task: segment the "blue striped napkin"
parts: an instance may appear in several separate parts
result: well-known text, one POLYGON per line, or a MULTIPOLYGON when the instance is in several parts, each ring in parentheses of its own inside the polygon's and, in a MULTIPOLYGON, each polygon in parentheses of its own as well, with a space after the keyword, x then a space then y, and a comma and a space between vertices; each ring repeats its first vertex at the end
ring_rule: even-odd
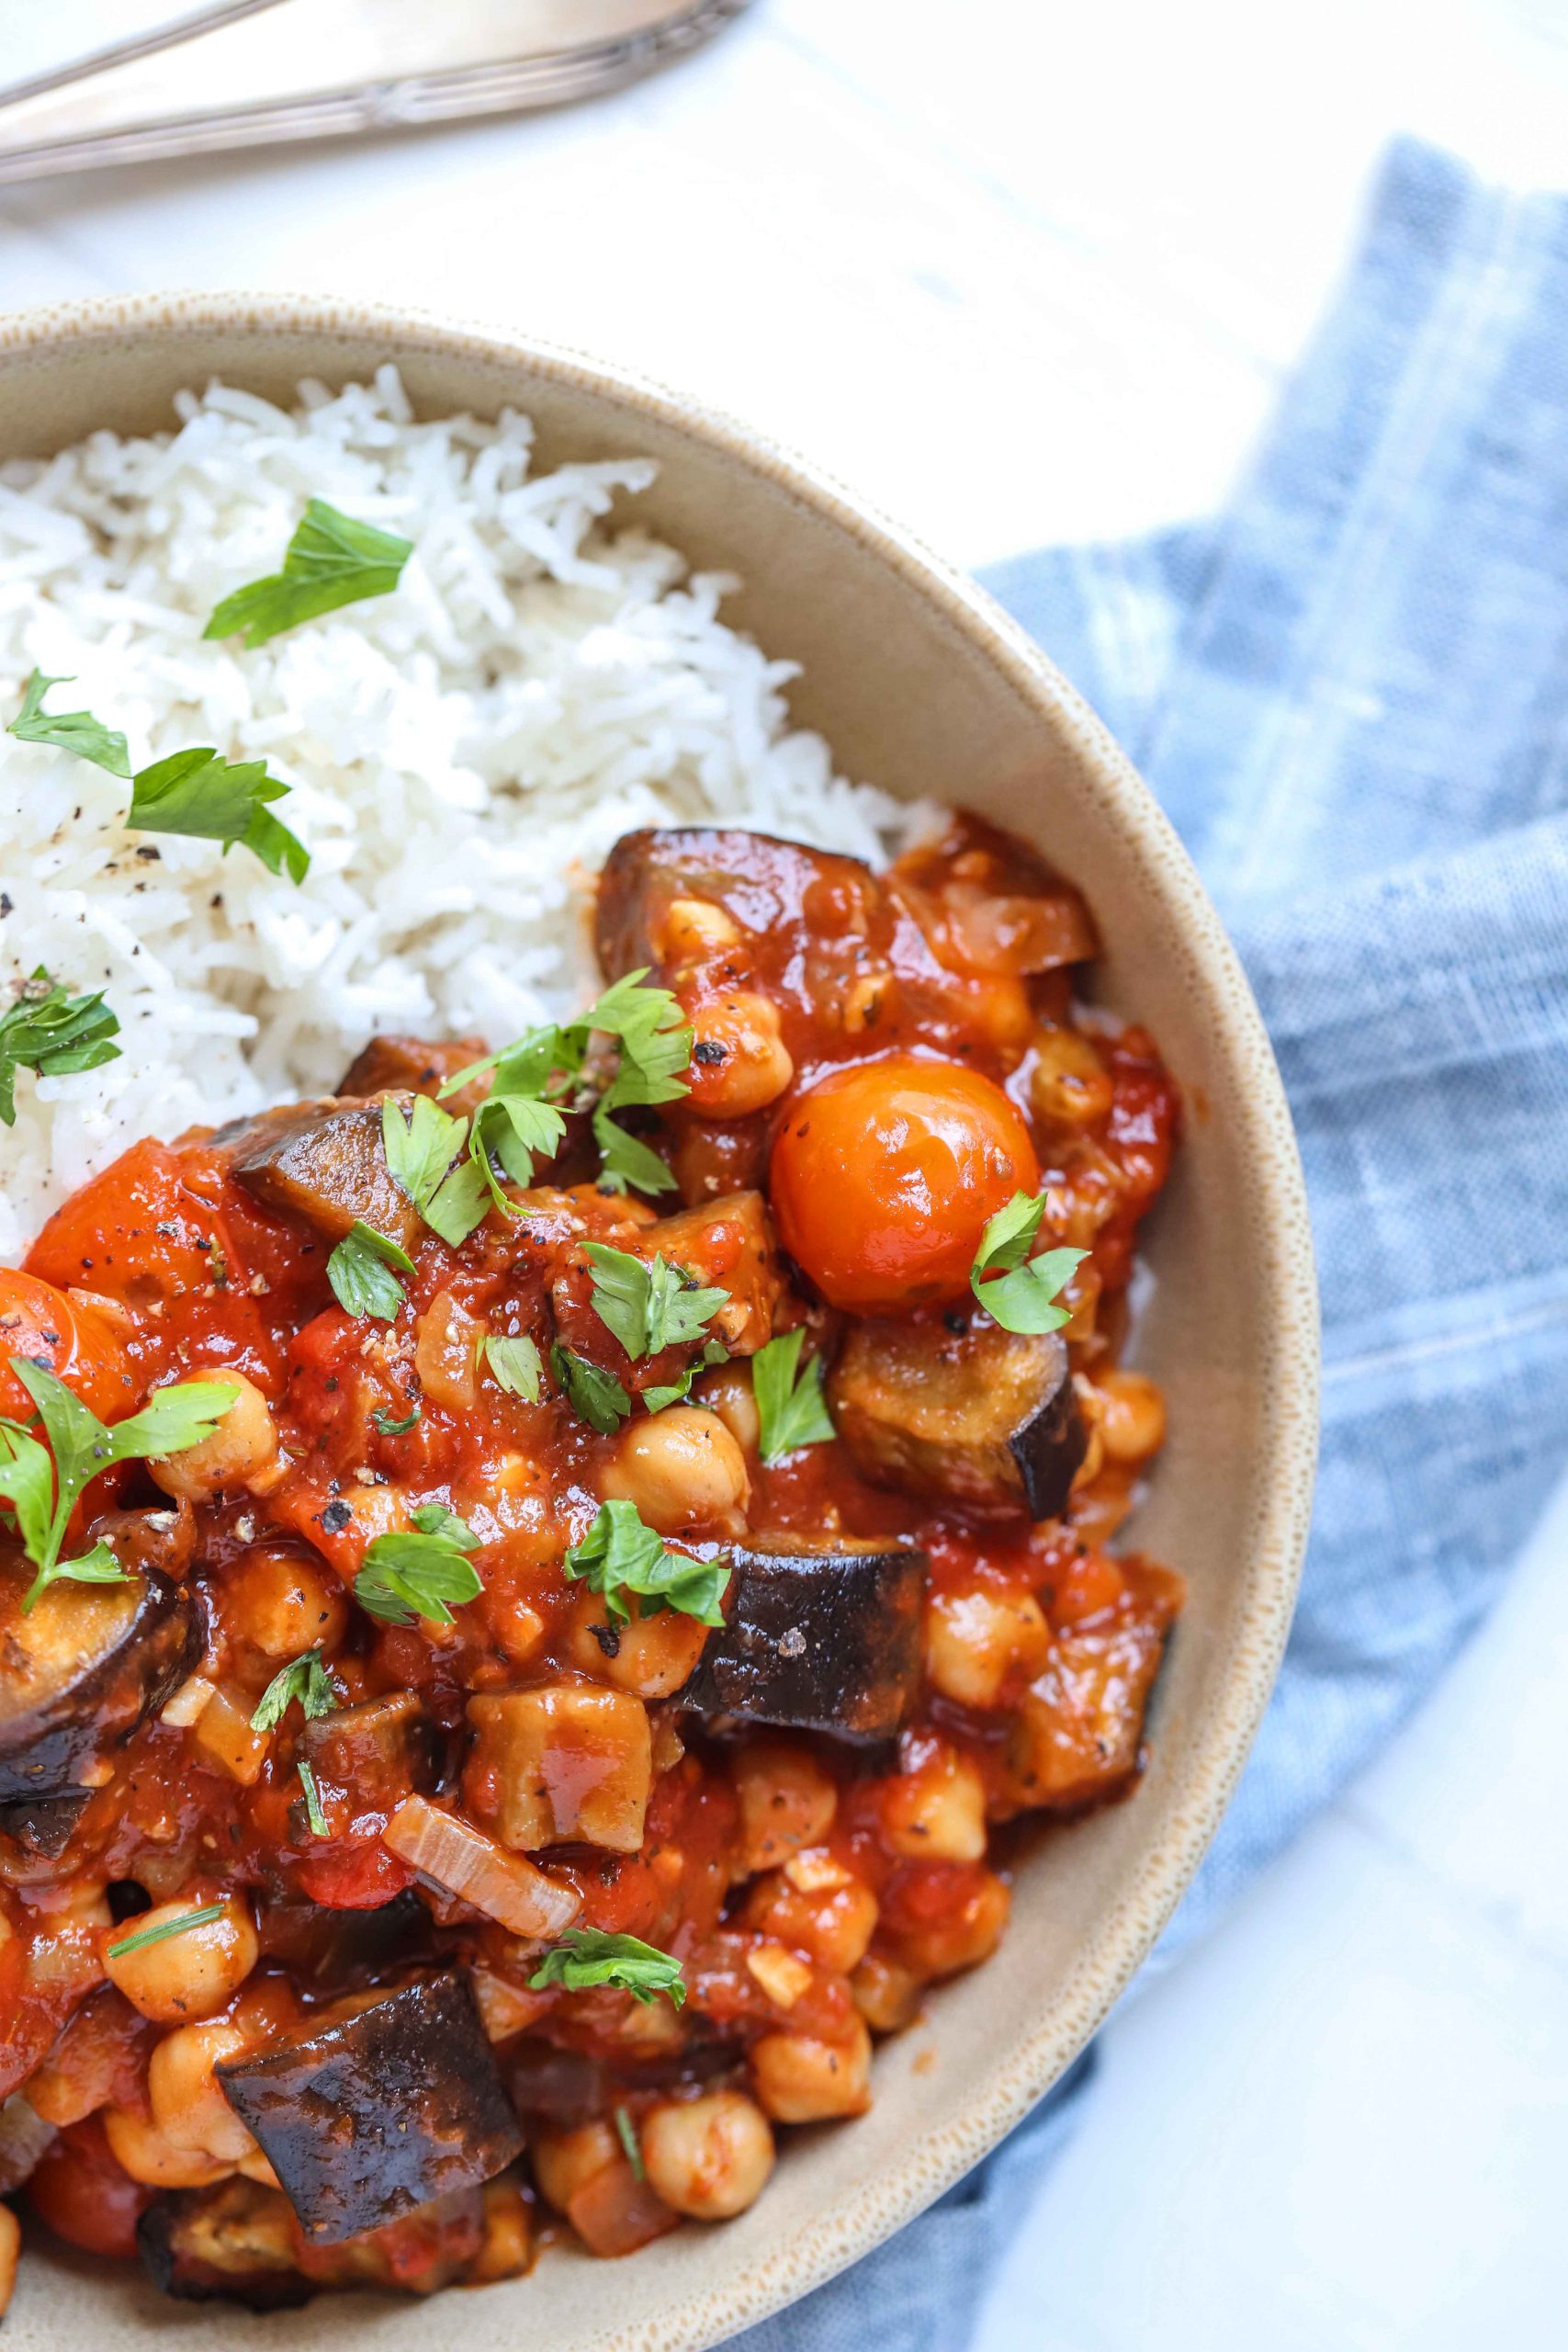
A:
MULTIPOLYGON (((1229 515, 1143 543, 1020 557, 986 582, 1103 714, 1181 830, 1239 945, 1275 1045, 1298 1126, 1314 1211, 1325 1315, 1325 1448, 1303 1594, 1278 1690, 1235 1802, 1160 1951, 1167 1958, 1200 1933, 1403 1721, 1485 1611, 1568 1459, 1568 198, 1483 188, 1454 160, 1405 141, 1385 164, 1359 254, 1229 515)), ((738 2340, 755 2352, 961 2352, 1003 2243, 1093 2072, 1092 2051, 998 2152, 919 2222, 842 2278, 738 2340)))

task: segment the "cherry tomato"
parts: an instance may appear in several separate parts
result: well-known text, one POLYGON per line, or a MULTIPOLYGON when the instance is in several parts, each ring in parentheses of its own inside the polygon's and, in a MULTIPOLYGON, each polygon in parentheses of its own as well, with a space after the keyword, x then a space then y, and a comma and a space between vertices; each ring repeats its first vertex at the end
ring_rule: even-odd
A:
POLYGON ((9 1269, 0 1269, 0 1412, 13 1419, 29 1419, 35 1409, 32 1400, 8 1365, 13 1356, 47 1363, 73 1393, 102 1419, 119 1419, 133 1401, 123 1352, 107 1320, 85 1306, 77 1306, 62 1292, 39 1278, 9 1269))
POLYGON ((833 1306, 858 1312, 895 1310, 962 1298, 986 1222, 1020 1190, 1033 1193, 1041 1182, 1038 1161, 1021 1114, 998 1085, 963 1065, 899 1054, 836 1070, 796 1098, 778 1135, 772 1159, 772 1196, 784 1246, 833 1306))
POLYGON ((128 2259, 137 2255, 136 2224, 155 2193, 132 2180, 111 2153, 100 2119, 96 2115, 65 2128, 41 2159, 28 2181, 28 2195, 36 2213, 60 2237, 89 2253, 128 2259))

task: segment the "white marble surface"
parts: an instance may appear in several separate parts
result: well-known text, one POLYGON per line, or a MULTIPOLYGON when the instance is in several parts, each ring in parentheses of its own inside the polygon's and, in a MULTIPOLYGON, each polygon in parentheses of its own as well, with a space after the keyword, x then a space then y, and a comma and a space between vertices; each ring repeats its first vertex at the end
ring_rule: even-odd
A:
MULTIPOLYGON (((976 563, 1059 537, 1136 529, 1211 509, 1224 495, 1340 266, 1378 151, 1401 129, 1443 140, 1520 184, 1568 183, 1568 8, 1562 0, 1319 0, 1308 10, 1234 0, 1133 0, 1072 10, 1031 0, 767 0, 721 44, 653 82, 586 110, 389 141, 51 182, 0 194, 0 307, 92 292, 183 286, 290 287, 422 300, 616 355, 726 404, 813 452, 959 559, 976 563)), ((1497 1616, 1403 1739, 1260 1885, 1224 1931, 1133 2001, 1108 2030, 1101 2086, 977 2322, 980 2352, 1457 2352, 1509 2341, 1534 2352, 1568 2337, 1568 1498, 1529 1554, 1497 1616)), ((7 76, 171 12, 176 0, 0 0, 0 69, 7 76)))

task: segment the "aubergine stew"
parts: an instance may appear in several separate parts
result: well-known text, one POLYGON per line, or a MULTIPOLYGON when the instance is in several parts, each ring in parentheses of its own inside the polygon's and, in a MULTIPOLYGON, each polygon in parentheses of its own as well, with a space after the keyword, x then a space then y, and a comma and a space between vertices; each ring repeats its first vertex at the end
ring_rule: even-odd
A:
POLYGON ((765 2188, 780 2128, 860 2115, 873 2098, 873 2043, 919 2017, 930 1985, 985 1961, 1006 1929, 1015 1820, 1079 1815, 1136 1782, 1145 1703, 1182 1589, 1169 1570, 1109 1548, 1164 1432, 1159 1391, 1119 1364, 1137 1227, 1167 1176, 1179 1102, 1151 1039, 1075 1000, 1095 935, 1079 895, 1014 841, 965 817, 887 871, 741 831, 665 829, 621 839, 597 890, 603 994, 577 1019, 510 1043, 373 1036, 331 1097, 130 1150, 60 1207, 0 1296, 0 2181, 71 2245, 140 2261, 170 2294, 283 2305, 334 2285, 431 2289, 522 2274, 551 2236, 620 2256, 680 2225, 738 2215, 765 2188))

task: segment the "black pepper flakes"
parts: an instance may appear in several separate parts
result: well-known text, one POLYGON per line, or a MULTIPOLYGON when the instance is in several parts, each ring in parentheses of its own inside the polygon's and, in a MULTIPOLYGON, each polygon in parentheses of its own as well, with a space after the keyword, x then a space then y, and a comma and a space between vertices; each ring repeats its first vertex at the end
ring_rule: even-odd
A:
POLYGON ((726 1057, 726 1047, 716 1040, 702 1039, 696 1042, 693 1049, 693 1059, 705 1066, 716 1066, 723 1063, 726 1057))
POLYGON ((353 1513, 348 1501, 335 1498, 326 1505, 319 1515, 320 1523, 325 1532, 332 1534, 339 1533, 352 1522, 353 1513))

